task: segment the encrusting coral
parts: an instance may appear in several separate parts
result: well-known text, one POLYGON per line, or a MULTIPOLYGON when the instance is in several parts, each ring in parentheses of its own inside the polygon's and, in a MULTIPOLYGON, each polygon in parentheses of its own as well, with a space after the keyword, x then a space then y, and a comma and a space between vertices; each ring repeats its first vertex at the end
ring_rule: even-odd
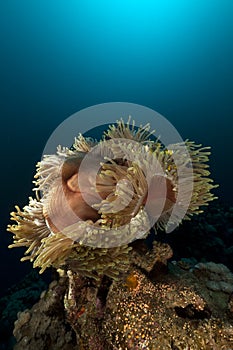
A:
POLYGON ((22 209, 16 206, 16 211, 10 214, 16 224, 8 226, 8 230, 14 234, 14 241, 9 248, 25 246, 27 249, 22 260, 33 260, 33 266, 40 268, 41 273, 49 266, 70 270, 81 275, 98 279, 105 275, 114 279, 126 271, 130 260, 131 242, 139 238, 143 239, 147 237, 151 227, 166 228, 167 224, 180 224, 181 218, 188 219, 193 215, 202 212, 201 207, 215 198, 211 191, 215 186, 209 176, 208 163, 209 147, 202 147, 190 141, 175 144, 167 149, 159 140, 153 141, 149 124, 136 128, 134 122, 130 124, 130 120, 126 123, 121 120, 108 128, 100 142, 85 137, 80 134, 76 139, 71 149, 58 146, 56 155, 45 155, 37 165, 35 185, 36 198, 29 198, 29 204, 22 209), (79 179, 84 164, 84 181, 79 179), (89 168, 85 168, 85 159, 88 160, 89 168), (184 215, 179 214, 186 209, 184 215), (189 204, 185 209, 185 202, 189 204))
MULTIPOLYGON (((225 290, 210 290, 206 282, 211 280, 211 275, 206 274, 207 269, 221 271, 221 279, 229 281, 233 276, 223 265, 208 263, 204 268, 204 272, 197 276, 194 270, 183 270, 174 262, 168 264, 168 273, 153 278, 140 266, 145 266, 143 260, 147 259, 148 254, 142 255, 131 266, 125 280, 111 281, 107 278, 103 278, 101 284, 97 287, 88 279, 70 271, 58 280, 51 283, 47 292, 42 293, 40 301, 30 310, 26 310, 18 315, 18 319, 15 323, 14 334, 17 340, 16 350, 26 349, 30 350, 36 347, 42 350, 52 349, 71 349, 98 350, 130 349, 135 350, 181 350, 188 349, 195 350, 232 349, 233 335, 233 321, 232 294, 225 290)), ((162 260, 166 265, 165 256, 170 257, 166 244, 159 244, 154 252, 157 261, 162 260)))

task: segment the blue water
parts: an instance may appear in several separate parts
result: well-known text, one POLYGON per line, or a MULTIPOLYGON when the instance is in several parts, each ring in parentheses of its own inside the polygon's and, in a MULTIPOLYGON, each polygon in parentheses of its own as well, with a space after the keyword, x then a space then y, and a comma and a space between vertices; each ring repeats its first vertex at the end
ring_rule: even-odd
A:
POLYGON ((134 1, 46 0, 9 0, 0 2, 0 29, 1 135, 1 155, 2 159, 1 182, 1 242, 2 258, 1 270, 7 286, 24 274, 23 268, 16 263, 23 252, 19 250, 6 250, 11 238, 5 231, 10 212, 16 203, 22 206, 27 203, 36 162, 40 159, 45 143, 53 131, 64 119, 81 109, 99 103, 117 101, 131 102, 147 106, 157 111, 167 118, 177 129, 184 139, 188 138, 212 147, 211 169, 213 178, 221 186, 216 192, 224 203, 233 204, 232 165, 233 97, 233 0, 168 0, 134 1))

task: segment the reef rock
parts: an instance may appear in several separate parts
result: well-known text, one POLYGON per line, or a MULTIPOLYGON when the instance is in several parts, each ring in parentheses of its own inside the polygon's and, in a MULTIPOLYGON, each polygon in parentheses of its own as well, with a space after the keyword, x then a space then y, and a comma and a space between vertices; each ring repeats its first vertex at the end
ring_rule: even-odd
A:
MULTIPOLYGON (((210 288, 208 284, 215 279, 220 283, 232 281, 233 275, 224 265, 211 263, 203 264, 198 264, 193 269, 182 268, 182 264, 176 262, 168 263, 167 272, 154 275, 150 258, 145 254, 150 264, 149 271, 143 261, 139 261, 139 253, 127 273, 117 281, 104 276, 101 281, 97 282, 92 279, 68 271, 66 277, 61 277, 59 281, 52 283, 47 291, 33 308, 20 314, 18 320, 15 324, 14 334, 18 342, 14 350, 38 348, 50 350, 59 349, 109 350, 137 349, 160 350, 177 350, 190 349, 194 350, 233 349, 233 330, 232 293, 229 288, 210 288)), ((164 250, 170 258, 170 254, 167 245, 161 245, 160 253, 162 261, 166 264, 164 250)), ((155 267, 159 260, 158 255, 155 261, 155 267)), ((153 250, 159 249, 157 244, 153 250)))
POLYGON ((76 341, 76 338, 74 332, 66 321, 64 313, 63 300, 66 287, 64 283, 64 279, 60 279, 59 284, 55 281, 50 284, 48 291, 42 293, 40 301, 33 306, 31 310, 26 310, 23 312, 18 313, 18 319, 15 323, 14 331, 13 333, 17 341, 14 350, 46 350, 50 349, 53 350, 69 350, 71 349, 76 350, 80 349, 76 341))

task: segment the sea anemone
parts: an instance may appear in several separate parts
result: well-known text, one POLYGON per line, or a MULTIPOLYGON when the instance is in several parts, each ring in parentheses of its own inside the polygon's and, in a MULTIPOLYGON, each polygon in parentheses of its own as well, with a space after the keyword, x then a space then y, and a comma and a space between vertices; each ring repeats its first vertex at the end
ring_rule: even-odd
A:
POLYGON ((29 204, 21 210, 18 206, 15 212, 11 213, 11 218, 17 224, 8 226, 8 230, 14 234, 14 242, 9 248, 23 246, 28 247, 22 260, 34 261, 33 267, 40 267, 42 272, 49 266, 73 270, 83 275, 98 279, 101 274, 114 278, 124 271, 129 261, 130 243, 136 239, 146 237, 152 227, 166 229, 170 225, 178 225, 182 219, 188 219, 194 214, 200 213, 203 205, 216 198, 210 191, 215 187, 209 177, 208 165, 209 147, 202 147, 189 140, 166 147, 158 139, 154 141, 149 124, 136 128, 134 122, 130 125, 130 118, 126 124, 122 119, 115 124, 110 126, 99 142, 79 134, 71 148, 58 146, 56 155, 45 155, 38 164, 34 182, 36 198, 29 198, 29 204))

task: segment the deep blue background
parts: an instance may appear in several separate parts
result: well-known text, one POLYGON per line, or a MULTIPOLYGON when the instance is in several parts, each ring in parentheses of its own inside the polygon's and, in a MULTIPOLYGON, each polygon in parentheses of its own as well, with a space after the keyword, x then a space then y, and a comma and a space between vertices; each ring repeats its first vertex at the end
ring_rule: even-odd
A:
POLYGON ((36 162, 40 159, 45 143, 53 130, 66 118, 80 109, 99 103, 115 101, 131 102, 144 105, 156 110, 167 118, 176 127, 183 137, 211 146, 213 155, 211 160, 212 176, 221 186, 218 193, 224 203, 233 204, 232 165, 233 101, 233 0, 227 0, 123 0, 112 1, 68 0, 8 0, 0 2, 0 32, 1 132, 1 194, 0 198, 1 210, 1 280, 6 286, 18 280, 30 266, 25 263, 19 265, 18 260, 22 255, 22 251, 18 249, 8 251, 6 247, 11 240, 10 234, 4 231, 9 219, 9 213, 17 202, 21 207, 27 203, 36 162))

